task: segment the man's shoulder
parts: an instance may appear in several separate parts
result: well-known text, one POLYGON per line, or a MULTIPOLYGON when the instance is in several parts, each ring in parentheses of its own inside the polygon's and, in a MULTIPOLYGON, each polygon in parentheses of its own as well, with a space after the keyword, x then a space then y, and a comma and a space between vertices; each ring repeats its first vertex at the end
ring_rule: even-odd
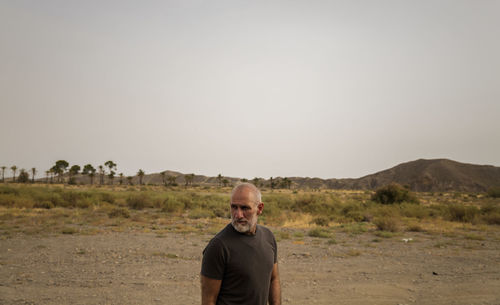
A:
POLYGON ((226 242, 230 237, 233 234, 231 225, 229 224, 220 231, 210 240, 209 244, 216 244, 223 245, 225 240, 226 242))
POLYGON ((214 236, 214 240, 216 238, 223 239, 233 234, 233 229, 231 225, 232 224, 228 224, 220 231, 214 236))
POLYGON ((257 230, 260 230, 264 236, 270 237, 274 238, 274 235, 270 229, 264 226, 257 224, 257 230))

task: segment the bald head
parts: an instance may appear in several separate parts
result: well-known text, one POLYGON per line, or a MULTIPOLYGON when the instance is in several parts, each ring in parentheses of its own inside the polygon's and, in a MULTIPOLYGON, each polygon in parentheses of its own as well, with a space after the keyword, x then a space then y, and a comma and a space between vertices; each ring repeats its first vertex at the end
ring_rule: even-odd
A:
POLYGON ((231 194, 231 201, 236 193, 244 192, 248 192, 251 196, 253 199, 254 204, 257 205, 262 202, 261 197, 261 193, 259 189, 254 185, 250 183, 241 183, 234 187, 231 194))

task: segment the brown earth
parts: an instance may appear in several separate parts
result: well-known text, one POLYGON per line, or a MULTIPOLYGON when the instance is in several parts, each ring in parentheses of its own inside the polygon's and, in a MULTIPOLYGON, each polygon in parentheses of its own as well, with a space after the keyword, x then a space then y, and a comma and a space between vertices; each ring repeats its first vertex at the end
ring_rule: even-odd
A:
MULTIPOLYGON (((400 234, 389 238, 378 237, 369 232, 360 234, 335 233, 334 239, 302 237, 295 230, 279 242, 279 260, 284 304, 434 304, 500 304, 500 242, 496 232, 478 232, 447 236, 413 232, 400 234)), ((42 236, 18 235, 0 241, 0 304, 164 304, 179 305, 200 304, 199 273, 202 250, 213 234, 191 234, 168 233, 160 236, 152 233, 129 232, 125 233, 101 233, 97 235, 60 235, 42 236)))

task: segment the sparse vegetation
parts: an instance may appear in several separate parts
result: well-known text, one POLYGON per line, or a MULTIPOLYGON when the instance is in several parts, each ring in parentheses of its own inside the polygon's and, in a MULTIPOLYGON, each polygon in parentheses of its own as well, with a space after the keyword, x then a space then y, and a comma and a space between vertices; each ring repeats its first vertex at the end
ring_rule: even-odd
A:
MULTIPOLYGON (((157 228, 188 232, 204 230, 215 231, 229 220, 229 192, 218 187, 154 186, 131 185, 99 186, 67 186, 9 183, 0 185, 0 218, 3 222, 0 231, 0 235, 8 231, 36 232, 45 231, 61 233, 69 224, 117 229, 164 223, 157 228), (183 223, 182 228, 174 223, 174 219, 183 223), (206 224, 199 227, 190 224, 206 224), (30 226, 29 230, 22 226, 30 226)), ((264 212, 258 220, 263 224, 274 227, 287 226, 300 230, 279 234, 280 239, 300 239, 305 236, 327 238, 337 231, 353 235, 371 232, 381 237, 387 237, 401 231, 431 234, 451 234, 461 226, 493 230, 500 224, 500 199, 484 196, 475 196, 452 193, 417 193, 421 203, 382 204, 372 201, 372 191, 335 191, 311 192, 287 190, 280 191, 263 189, 264 212)))
POLYGON ((383 204, 392 204, 405 202, 414 203, 418 203, 418 199, 415 194, 408 189, 398 184, 394 183, 380 188, 376 190, 375 194, 373 195, 371 199, 376 202, 383 204))
POLYGON ((395 232, 399 231, 399 221, 396 217, 392 216, 381 216, 383 217, 378 217, 374 220, 374 224, 375 224, 378 230, 391 232, 395 232))
POLYGON ((321 228, 314 228, 316 229, 311 229, 308 233, 309 236, 313 237, 324 238, 328 238, 330 237, 330 233, 326 230, 321 228))
POLYGON ((488 190, 487 195, 492 198, 500 198, 500 186, 496 187, 493 187, 488 190))

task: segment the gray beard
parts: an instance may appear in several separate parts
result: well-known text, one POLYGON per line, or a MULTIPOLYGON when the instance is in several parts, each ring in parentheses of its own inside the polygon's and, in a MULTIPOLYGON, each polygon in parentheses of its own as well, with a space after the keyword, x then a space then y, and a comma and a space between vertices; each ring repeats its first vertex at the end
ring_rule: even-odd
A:
POLYGON ((239 224, 235 219, 232 219, 231 224, 235 230, 241 233, 246 233, 250 232, 251 228, 257 223, 257 216, 253 216, 252 219, 251 219, 244 225, 239 224))

